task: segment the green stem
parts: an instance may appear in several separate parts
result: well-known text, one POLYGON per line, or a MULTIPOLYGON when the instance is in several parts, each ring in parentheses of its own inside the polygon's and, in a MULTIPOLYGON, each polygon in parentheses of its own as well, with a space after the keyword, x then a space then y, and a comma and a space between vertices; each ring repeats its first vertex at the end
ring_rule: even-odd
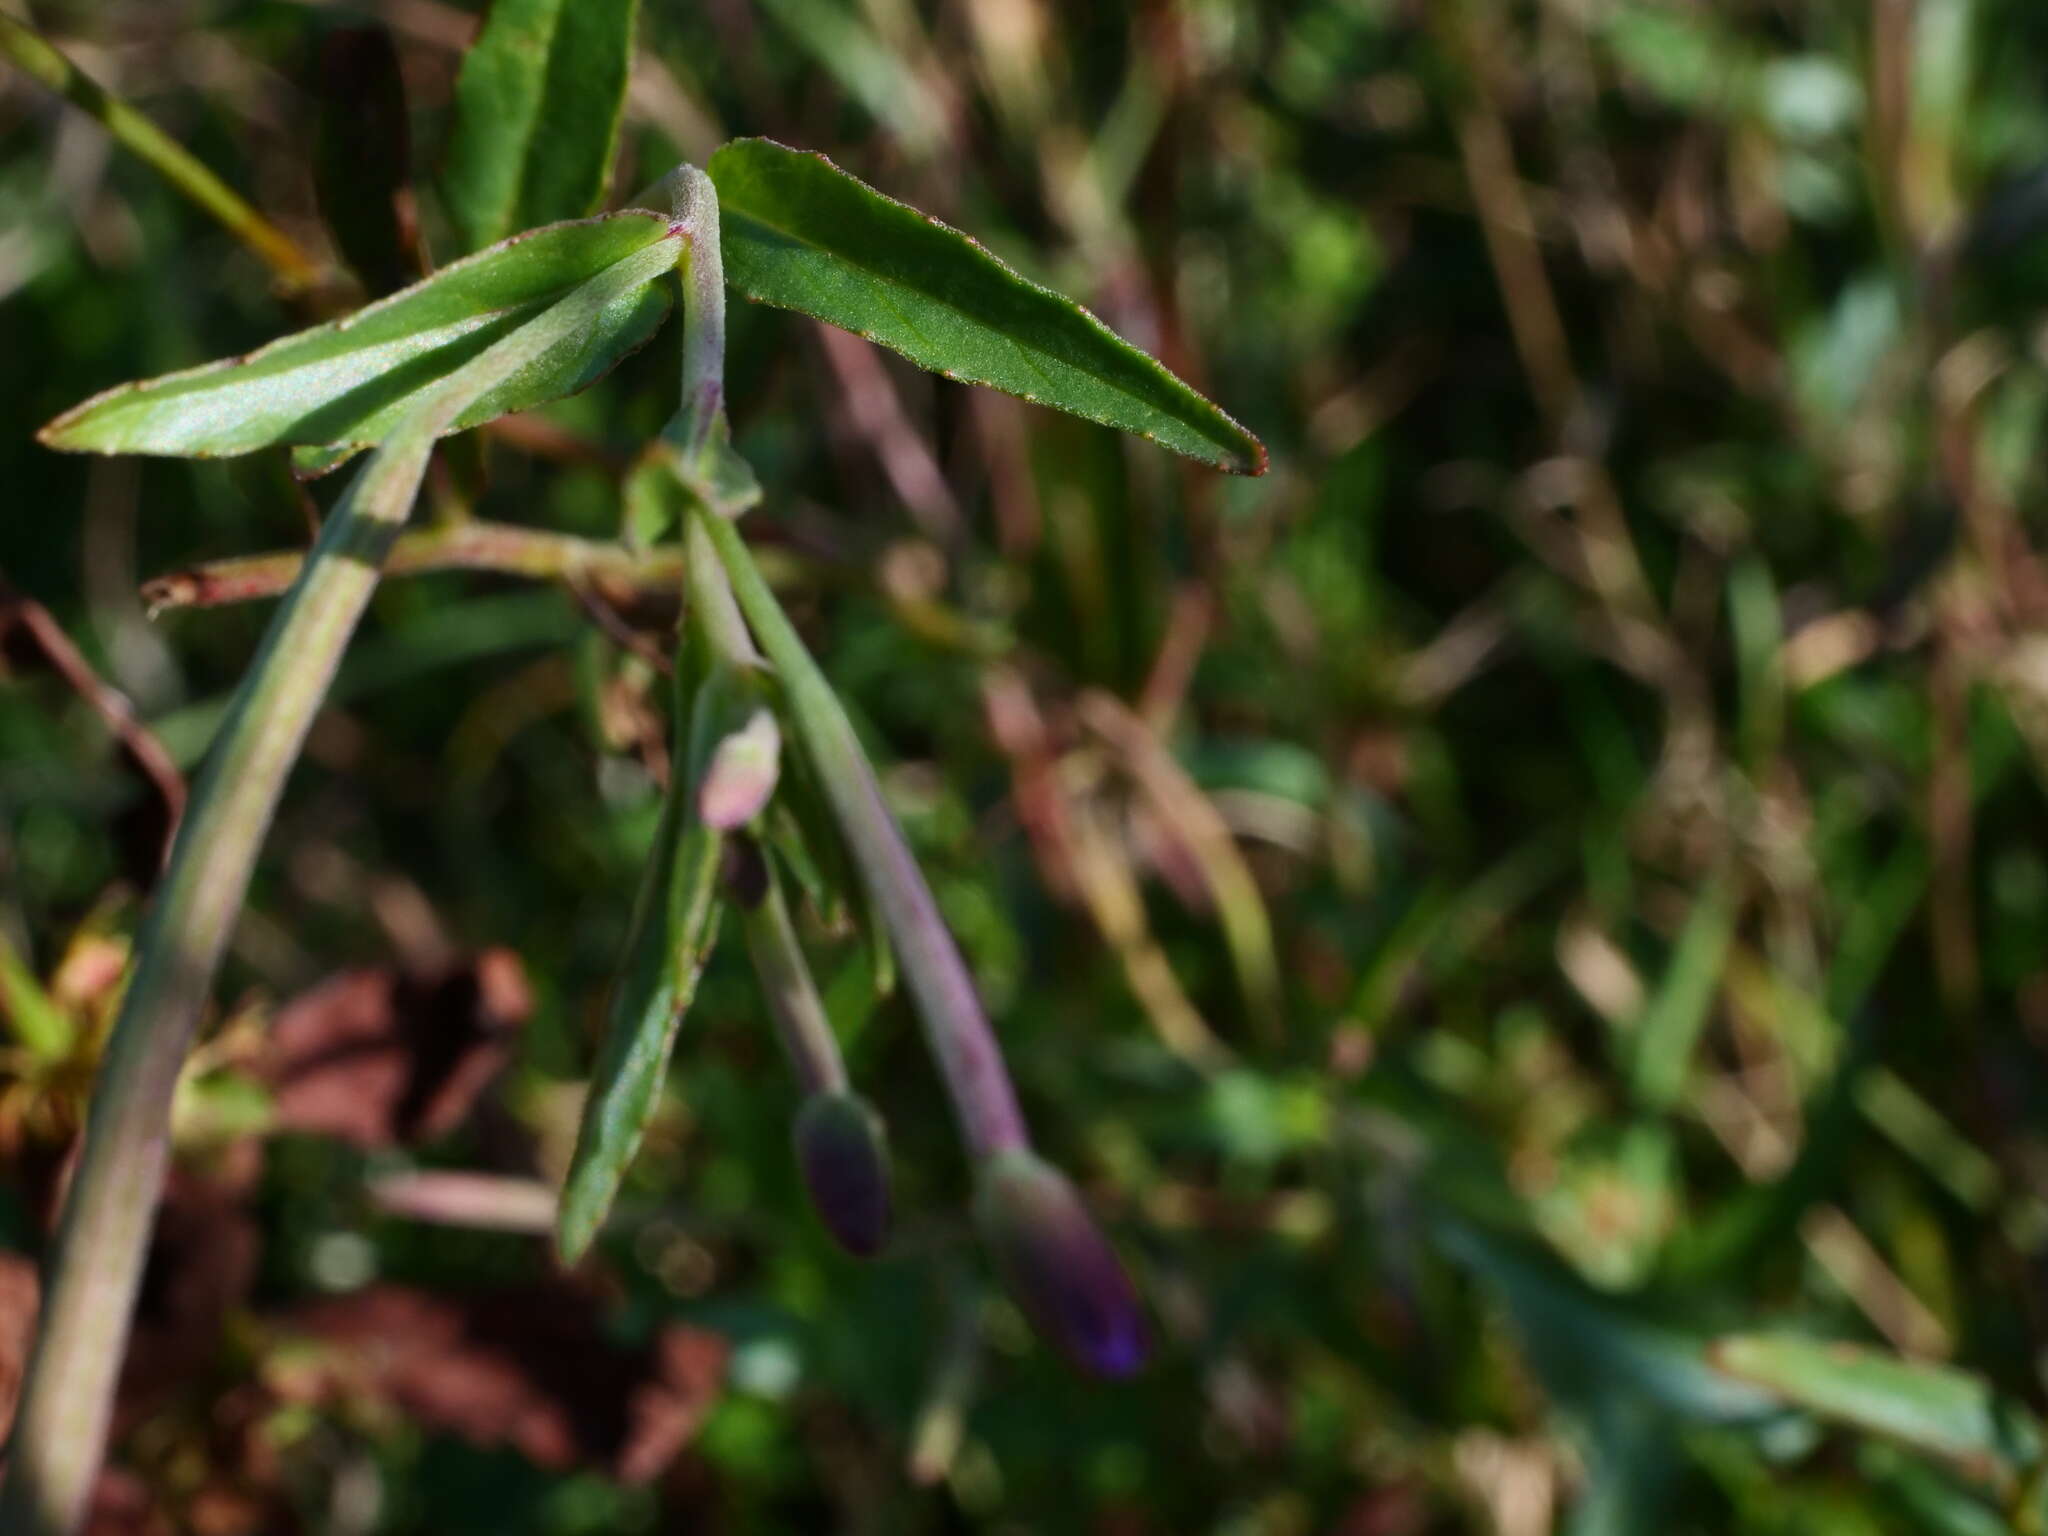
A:
MULTIPOLYGON (((694 620, 710 646, 735 662, 755 655, 745 627, 750 626, 778 673, 794 723, 878 911, 902 952, 903 964, 963 1134, 977 1157, 1028 1147, 1028 1134, 997 1044, 973 984, 833 691, 789 624, 728 517, 700 497, 686 518, 685 538, 694 620)), ((671 180, 676 220, 691 241, 684 290, 685 326, 683 366, 684 460, 701 477, 723 416, 724 288, 716 190, 702 170, 680 166, 671 180)), ((800 1076, 833 1071, 843 1085, 844 1068, 783 912, 783 934, 749 923, 749 944, 800 1076), (790 1016, 784 1009, 803 1005, 785 983, 800 976, 810 994, 812 1019, 790 1016), (811 1058, 829 1050, 831 1067, 811 1058)))
MULTIPOLYGON (((845 1091, 849 1080, 838 1045, 793 927, 772 856, 763 851, 767 880, 759 901, 741 905, 749 954, 785 1054, 804 1094, 845 1091)), ((761 659, 712 544, 698 517, 690 516, 685 525, 691 622, 713 666, 743 672, 760 667, 761 659)))
POLYGON ((695 515, 685 518, 685 568, 691 620, 711 656, 743 674, 761 666, 761 659, 708 535, 695 515))
POLYGON ((33 78, 97 119, 115 140, 138 156, 263 260, 288 290, 302 291, 315 285, 321 270, 285 233, 272 224, 145 115, 105 90, 35 31, 4 15, 0 15, 0 52, 33 78))
POLYGON ((899 951, 903 970, 967 1143, 977 1159, 1029 1147, 1028 1132, 996 1040, 971 979, 839 701, 754 564, 744 541, 729 521, 698 508, 691 519, 704 530, 732 586, 741 609, 779 676, 795 730, 859 867, 860 876, 899 951))
POLYGON ((725 341, 725 287, 722 271, 721 233, 717 192, 705 171, 684 163, 671 175, 672 216, 688 241, 689 255, 684 265, 684 327, 682 373, 683 449, 693 465, 701 462, 723 409, 723 365, 725 341))
MULTIPOLYGON (((672 184, 674 217, 684 225, 690 253, 684 265, 683 452, 694 461, 701 461, 722 408, 725 300, 716 193, 708 177, 694 166, 679 166, 672 184)), ((762 898, 744 911, 744 926, 750 955, 785 1052, 805 1094, 844 1091, 849 1077, 792 924, 771 859, 762 898)), ((713 663, 743 673, 761 667, 761 658, 703 524, 690 515, 683 528, 691 623, 713 663)))
POLYGON ((793 926, 772 857, 762 898, 743 913, 743 924, 750 957, 786 1056, 805 1096, 845 1091, 850 1084, 841 1053, 793 926))
POLYGON ((83 1518, 102 1456, 117 1376, 170 1149, 170 1115, 175 1088, 200 1012, 243 903, 256 856, 289 772, 415 495, 436 438, 484 392, 591 322, 607 303, 654 278, 675 260, 675 249, 662 242, 619 262, 457 371, 381 447, 345 492, 272 621, 193 794, 162 887, 138 940, 138 962, 109 1041, 79 1160, 55 1243, 40 1323, 15 1423, 6 1485, 0 1488, 0 1532, 8 1536, 68 1536, 83 1518))

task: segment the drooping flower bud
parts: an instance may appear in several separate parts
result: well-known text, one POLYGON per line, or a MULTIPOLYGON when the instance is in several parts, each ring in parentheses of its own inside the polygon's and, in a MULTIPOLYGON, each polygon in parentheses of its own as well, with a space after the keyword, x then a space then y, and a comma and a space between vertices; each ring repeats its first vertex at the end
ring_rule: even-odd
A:
POLYGON ((882 1247, 888 1232, 891 1203, 885 1128, 879 1115, 861 1096, 845 1090, 812 1094, 803 1104, 794 1122, 793 1135, 797 1160, 814 1208, 830 1234, 847 1251, 859 1257, 870 1257, 882 1247))
POLYGON ((754 819, 772 796, 779 775, 781 736, 773 711, 763 704, 748 713, 745 723, 722 737, 713 749, 697 790, 698 813, 705 825, 722 830, 738 829, 754 819))
POLYGON ((986 1160, 979 1169, 974 1213, 1003 1283, 1042 1336, 1081 1369, 1107 1378, 1129 1376, 1141 1366, 1148 1350, 1142 1310, 1130 1279, 1068 1178, 1033 1153, 1021 1150, 1000 1153, 986 1160))

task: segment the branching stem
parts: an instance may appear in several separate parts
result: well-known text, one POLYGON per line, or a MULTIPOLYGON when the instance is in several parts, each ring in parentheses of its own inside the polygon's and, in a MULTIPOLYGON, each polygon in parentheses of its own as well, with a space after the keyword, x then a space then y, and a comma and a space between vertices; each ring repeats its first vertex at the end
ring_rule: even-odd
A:
MULTIPOLYGON (((683 551, 673 544, 644 549, 523 526, 480 520, 425 528, 402 534, 393 545, 383 567, 386 577, 451 569, 485 571, 540 580, 556 580, 621 596, 641 591, 676 591, 683 583, 683 551)), ((151 609, 218 606, 279 596, 297 579, 307 557, 295 550, 214 561, 154 578, 143 586, 141 596, 151 609)))
POLYGON ((0 1532, 7 1536, 70 1536, 83 1519, 102 1457, 114 1390, 168 1159, 173 1094, 200 1014, 246 894, 255 860, 289 772, 415 496, 436 438, 485 391, 592 322, 607 302, 656 277, 677 258, 675 247, 664 240, 619 262, 451 375, 387 440, 349 485, 270 625, 196 786, 161 889, 139 937, 137 966, 109 1041, 78 1164, 52 1254, 42 1314, 15 1422, 6 1483, 0 1490, 0 1532))
POLYGON ((733 523, 700 508, 693 512, 733 587, 738 603, 782 684, 792 724, 859 868, 859 874, 897 947, 908 985, 949 1093, 963 1137, 977 1159, 1029 1147, 1028 1132, 994 1034, 967 968, 894 818, 844 710, 757 568, 733 523))

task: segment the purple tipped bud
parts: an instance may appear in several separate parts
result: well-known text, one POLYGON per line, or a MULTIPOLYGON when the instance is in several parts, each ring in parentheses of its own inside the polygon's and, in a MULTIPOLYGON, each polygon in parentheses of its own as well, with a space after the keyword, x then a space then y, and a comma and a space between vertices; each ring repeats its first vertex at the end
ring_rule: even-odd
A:
POLYGON ((979 1170, 974 1213, 1003 1283, 1042 1336, 1081 1369, 1103 1377, 1127 1377, 1142 1365, 1148 1349, 1141 1307, 1128 1276, 1068 1178, 1032 1153, 1014 1150, 991 1157, 979 1170))
POLYGON ((750 912, 759 906, 769 890, 770 874, 766 859, 759 845, 752 839, 743 835, 724 839, 721 848, 721 879, 727 893, 744 909, 750 912))
POLYGON ((697 790, 699 816, 706 826, 720 830, 733 830, 751 821, 766 806, 778 781, 781 740, 780 730, 773 712, 765 706, 756 709, 742 727, 717 742, 697 790))
POLYGON ((794 1122, 794 1144, 799 1165, 813 1205, 825 1227, 840 1245, 855 1256, 868 1257, 879 1251, 886 1239, 890 1218, 889 1165, 883 1121, 867 1101, 849 1091, 816 1093, 805 1101, 794 1122))

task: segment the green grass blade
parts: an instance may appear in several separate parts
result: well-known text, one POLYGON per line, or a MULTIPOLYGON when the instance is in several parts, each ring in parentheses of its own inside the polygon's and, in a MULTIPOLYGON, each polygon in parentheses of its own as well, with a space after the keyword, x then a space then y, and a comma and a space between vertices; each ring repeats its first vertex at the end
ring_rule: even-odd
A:
POLYGON ((1768 1416, 1775 1406, 1767 1394, 1715 1370, 1706 1357, 1704 1340, 1644 1313, 1628 1301, 1597 1291, 1549 1255, 1449 1211, 1439 1211, 1433 1224, 1434 1239, 1448 1257, 1483 1280, 1499 1297, 1516 1324, 1537 1373, 1553 1395, 1583 1407, 1616 1390, 1688 1420, 1705 1423, 1744 1423, 1768 1416))
MULTIPOLYGON (((631 212, 533 230, 442 269, 431 277, 347 317, 276 341, 248 355, 108 390, 55 419, 39 435, 47 446, 65 450, 209 457, 241 454, 278 443, 368 445, 383 440, 441 380, 597 274, 665 239, 669 223, 657 213, 631 212)), ((583 389, 653 335, 671 303, 668 285, 652 282, 673 260, 654 261, 646 280, 616 294, 591 323, 481 394, 445 428, 455 431, 583 389)))
POLYGON ((465 57, 455 93, 456 113, 445 183, 448 205, 470 249, 481 248, 534 224, 592 213, 603 201, 619 134, 635 28, 637 0, 495 0, 481 35, 465 57))
POLYGON ((862 335, 948 377, 994 388, 1141 436, 1219 469, 1256 476, 1268 460, 1261 442, 1156 361, 1122 340, 1079 305, 1022 277, 970 238, 848 176, 822 156, 797 152, 763 138, 729 142, 712 156, 708 170, 719 193, 727 282, 751 299, 803 313, 862 335))
POLYGON ((858 6, 845 0, 762 0, 761 8, 857 102, 903 144, 925 154, 942 142, 948 128, 947 113, 909 59, 878 35, 858 6))
POLYGON ((1947 1366, 1909 1360, 1853 1344, 1780 1335, 1751 1334, 1723 1337, 1712 1346, 1711 1361, 1726 1375, 1819 1416, 1865 1431, 1885 1435, 1926 1451, 1959 1461, 1982 1475, 2026 1467, 2040 1452, 2039 1428, 2021 1409, 1999 1401, 1987 1380, 1947 1366))
POLYGON ((1736 897, 1728 878, 1720 875, 1698 897, 1676 942, 1667 972, 1637 1025, 1632 1077, 1637 1100, 1656 1110, 1668 1110, 1679 1102, 1720 983, 1725 957, 1734 932, 1736 897))
POLYGON ((36 32, 11 17, 0 14, 0 55, 97 120, 108 134, 209 215, 266 264, 287 291, 302 292, 319 282, 321 271, 300 247, 140 111, 105 90, 36 32))
POLYGON ((10 1025, 12 1034, 31 1055, 46 1063, 63 1059, 73 1047, 77 1030, 68 1014, 53 1000, 4 934, 0 934, 0 1016, 10 1025))

